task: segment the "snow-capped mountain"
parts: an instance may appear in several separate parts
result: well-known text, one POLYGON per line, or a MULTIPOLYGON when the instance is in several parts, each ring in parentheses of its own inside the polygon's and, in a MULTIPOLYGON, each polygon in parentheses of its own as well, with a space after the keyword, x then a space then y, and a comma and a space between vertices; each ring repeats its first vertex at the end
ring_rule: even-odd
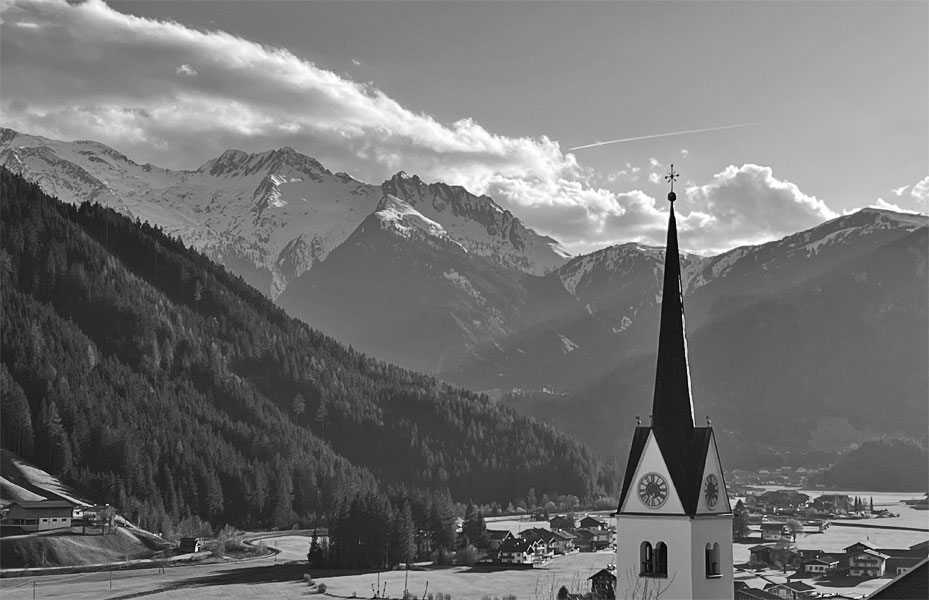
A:
POLYGON ((382 196, 379 187, 358 182, 345 173, 333 174, 313 159, 286 147, 253 155, 232 149, 192 171, 174 171, 147 164, 140 165, 105 145, 89 141, 61 142, 4 129, 0 138, 0 164, 40 185, 46 192, 68 202, 95 201, 158 226, 230 267, 264 292, 274 297, 294 278, 317 263, 348 236, 374 208, 382 196))
POLYGON ((417 176, 409 177, 401 171, 382 185, 383 193, 400 199, 426 217, 442 224, 450 236, 472 254, 488 257, 503 265, 531 274, 542 275, 564 264, 571 256, 554 239, 540 235, 526 226, 508 211, 504 210, 488 196, 476 196, 459 186, 450 186, 443 183, 424 184, 417 176))
POLYGON ((230 149, 194 170, 174 171, 147 164, 141 165, 105 145, 90 141, 63 142, 2 129, 0 133, 0 164, 40 185, 43 190, 67 202, 95 201, 159 227, 224 264, 271 297, 276 297, 296 278, 326 258, 333 249, 346 240, 386 196, 392 196, 437 225, 470 252, 526 272, 541 273, 566 262, 567 256, 554 240, 538 235, 486 196, 473 196, 462 188, 436 184, 425 185, 418 179, 399 174, 378 187, 361 182, 344 173, 332 173, 312 158, 287 147, 255 154, 230 149))

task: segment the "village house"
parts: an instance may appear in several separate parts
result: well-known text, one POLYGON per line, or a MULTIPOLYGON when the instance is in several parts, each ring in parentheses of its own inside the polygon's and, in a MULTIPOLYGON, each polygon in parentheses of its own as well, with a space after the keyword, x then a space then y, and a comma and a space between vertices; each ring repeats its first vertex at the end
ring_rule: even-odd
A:
POLYGON ((752 588, 742 581, 736 581, 734 584, 734 600, 779 600, 780 596, 775 595, 758 588, 752 588))
POLYGON ((504 564, 533 565, 540 547, 545 545, 537 541, 533 541, 523 538, 509 538, 500 545, 497 561, 504 564))
POLYGON ((558 515, 552 518, 549 522, 550 528, 554 530, 574 531, 577 526, 575 518, 573 514, 567 515, 558 515))
POLYGON ((757 545, 750 548, 750 564, 757 565, 761 564, 776 568, 787 567, 795 567, 802 570, 802 565, 804 561, 804 553, 812 560, 822 554, 822 551, 800 551, 783 543, 777 544, 757 545))
POLYGON ((765 586, 763 590, 785 600, 802 600, 808 598, 813 598, 816 593, 816 589, 808 584, 801 582, 793 582, 789 581, 784 583, 773 583, 765 586))
POLYGON ((616 577, 614 573, 607 569, 602 569, 588 578, 591 587, 590 592, 591 598, 598 600, 615 600, 615 591, 616 577))
POLYGON ((884 576, 887 560, 891 557, 876 550, 868 549, 852 554, 849 558, 849 575, 853 576, 876 577, 880 577, 884 576))
POLYGON ((566 532, 553 531, 541 528, 533 528, 522 531, 519 536, 533 541, 539 541, 546 544, 548 551, 554 554, 566 554, 574 550, 574 542, 575 536, 566 532))
POLYGON ((772 564, 773 558, 774 547, 770 545, 756 545, 749 548, 750 556, 749 563, 758 564, 762 563, 767 564, 772 564))
POLYGON ((60 500, 44 500, 40 501, 19 501, 13 502, 6 507, 6 517, 3 524, 18 527, 26 531, 44 531, 70 528, 74 512, 75 505, 71 502, 60 500))
POLYGON ((502 543, 509 539, 513 539, 514 537, 512 533, 508 530, 495 530, 487 529, 486 532, 489 540, 490 550, 499 550, 502 543))
POLYGON ((838 558, 831 555, 823 554, 820 557, 802 562, 802 571, 809 573, 819 575, 831 574, 838 570, 841 561, 838 558))
POLYGON ((609 528, 608 523, 601 519, 589 515, 580 520, 579 527, 582 528, 596 530, 605 530, 609 528))
POLYGON ((581 551, 596 551, 608 548, 611 542, 611 532, 607 530, 578 529, 575 533, 577 537, 574 541, 574 545, 581 551))
POLYGON ((796 534, 789 526, 782 522, 763 522, 761 525, 762 539, 766 541, 788 541, 792 542, 796 541, 796 534))

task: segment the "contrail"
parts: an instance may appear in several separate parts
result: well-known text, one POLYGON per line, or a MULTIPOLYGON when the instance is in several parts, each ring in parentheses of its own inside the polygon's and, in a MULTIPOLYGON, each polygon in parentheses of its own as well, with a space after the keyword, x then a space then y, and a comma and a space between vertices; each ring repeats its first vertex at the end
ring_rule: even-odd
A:
POLYGON ((699 129, 657 134, 606 141, 572 147, 567 150, 570 151, 618 143, 640 140, 688 134, 695 133, 715 131, 753 126, 766 123, 769 121, 754 122, 699 129))

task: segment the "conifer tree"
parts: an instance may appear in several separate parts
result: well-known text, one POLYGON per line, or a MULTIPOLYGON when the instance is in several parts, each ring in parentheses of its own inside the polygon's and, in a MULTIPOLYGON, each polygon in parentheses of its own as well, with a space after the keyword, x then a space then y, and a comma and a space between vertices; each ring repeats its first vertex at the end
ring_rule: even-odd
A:
POLYGON ((42 465, 53 475, 59 478, 71 470, 72 458, 70 444, 59 415, 57 407, 54 401, 48 402, 43 402, 36 434, 36 453, 42 465))
POLYGON ((34 436, 33 431, 31 414, 28 401, 22 389, 9 373, 5 364, 0 364, 0 415, 0 437, 3 441, 4 446, 13 450, 26 459, 32 458, 34 436))

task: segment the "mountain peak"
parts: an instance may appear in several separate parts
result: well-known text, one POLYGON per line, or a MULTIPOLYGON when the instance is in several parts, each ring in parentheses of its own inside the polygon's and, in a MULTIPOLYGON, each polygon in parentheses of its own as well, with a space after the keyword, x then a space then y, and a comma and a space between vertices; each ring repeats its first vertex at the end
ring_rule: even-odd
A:
POLYGON ((554 239, 539 234, 526 226, 511 213, 498 205, 490 196, 473 194, 461 186, 452 186, 441 182, 426 184, 417 175, 409 176, 401 170, 381 185, 384 195, 396 197, 426 217, 442 224, 450 236, 470 252, 491 258, 501 264, 528 273, 543 274, 564 264, 570 256, 554 239))
POLYGON ((275 150, 271 150, 260 153, 248 153, 235 149, 226 150, 218 157, 204 163, 197 171, 214 177, 225 176, 246 176, 258 173, 266 175, 273 173, 284 172, 278 174, 293 175, 301 174, 316 178, 323 174, 330 174, 320 163, 313 158, 300 153, 291 147, 285 146, 275 150))
POLYGON ((896 225, 908 228, 914 228, 923 227, 929 225, 929 216, 921 213, 899 212, 891 210, 871 207, 861 209, 850 216, 858 215, 871 217, 874 223, 882 223, 886 225, 896 225))

